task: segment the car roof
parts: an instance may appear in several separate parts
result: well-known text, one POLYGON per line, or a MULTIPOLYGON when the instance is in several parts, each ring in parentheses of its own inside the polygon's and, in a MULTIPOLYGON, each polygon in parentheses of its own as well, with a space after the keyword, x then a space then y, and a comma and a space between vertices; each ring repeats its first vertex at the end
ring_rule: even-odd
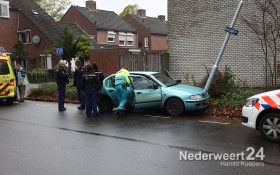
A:
POLYGON ((140 74, 149 75, 158 74, 159 72, 145 71, 131 71, 128 73, 133 74, 140 74))

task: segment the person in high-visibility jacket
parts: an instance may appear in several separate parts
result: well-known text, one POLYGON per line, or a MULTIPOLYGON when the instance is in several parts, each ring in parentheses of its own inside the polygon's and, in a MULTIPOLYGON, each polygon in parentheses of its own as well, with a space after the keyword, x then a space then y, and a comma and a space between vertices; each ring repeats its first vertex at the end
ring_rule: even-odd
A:
POLYGON ((129 73, 126 69, 123 68, 115 74, 115 86, 117 95, 119 102, 119 106, 113 109, 114 110, 116 111, 125 110, 125 106, 127 102, 127 98, 128 94, 127 87, 130 86, 131 88, 131 83, 129 77, 130 74, 129 73))

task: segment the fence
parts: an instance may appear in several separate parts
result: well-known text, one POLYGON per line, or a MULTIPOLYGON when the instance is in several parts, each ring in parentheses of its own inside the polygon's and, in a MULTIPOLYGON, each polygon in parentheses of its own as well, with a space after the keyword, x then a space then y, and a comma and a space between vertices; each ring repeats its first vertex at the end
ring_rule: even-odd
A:
POLYGON ((28 78, 30 83, 38 83, 51 82, 55 82, 56 80, 56 76, 53 76, 49 74, 45 73, 41 74, 43 73, 38 74, 40 73, 36 74, 36 73, 34 74, 28 74, 28 78))
POLYGON ((121 55, 120 60, 120 67, 124 67, 131 71, 149 71, 164 72, 164 70, 169 70, 169 54, 167 53, 140 53, 138 54, 131 54, 121 55))

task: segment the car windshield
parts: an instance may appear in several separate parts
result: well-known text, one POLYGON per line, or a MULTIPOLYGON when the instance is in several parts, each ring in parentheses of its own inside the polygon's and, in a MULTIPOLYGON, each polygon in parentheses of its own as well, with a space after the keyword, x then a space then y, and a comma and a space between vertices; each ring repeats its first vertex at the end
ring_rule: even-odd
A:
POLYGON ((156 79, 163 84, 168 87, 171 86, 176 85, 177 83, 177 82, 170 78, 160 73, 156 74, 151 75, 156 79))

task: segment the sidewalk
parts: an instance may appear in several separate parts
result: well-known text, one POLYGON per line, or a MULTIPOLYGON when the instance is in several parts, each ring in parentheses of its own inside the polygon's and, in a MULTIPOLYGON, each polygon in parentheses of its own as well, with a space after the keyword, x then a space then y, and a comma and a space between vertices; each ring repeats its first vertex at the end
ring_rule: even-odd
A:
POLYGON ((30 89, 34 88, 38 88, 40 84, 29 84, 27 85, 26 86, 26 92, 25 96, 28 97, 30 89))

